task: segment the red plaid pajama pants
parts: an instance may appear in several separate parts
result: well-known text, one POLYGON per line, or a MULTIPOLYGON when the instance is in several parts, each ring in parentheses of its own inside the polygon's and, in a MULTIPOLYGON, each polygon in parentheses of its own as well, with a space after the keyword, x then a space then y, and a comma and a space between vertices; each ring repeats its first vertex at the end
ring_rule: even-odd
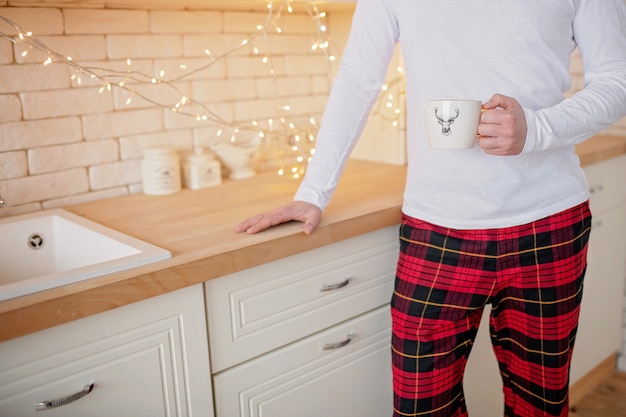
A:
POLYGON ((437 226, 405 216, 400 231, 400 252, 392 304, 392 361, 394 396, 394 417, 409 416, 450 417, 467 416, 462 384, 464 369, 476 335, 484 306, 491 303, 490 333, 504 385, 505 413, 506 417, 567 416, 569 369, 578 321, 591 219, 588 202, 571 209, 525 225, 498 229, 476 230, 455 230, 437 226))

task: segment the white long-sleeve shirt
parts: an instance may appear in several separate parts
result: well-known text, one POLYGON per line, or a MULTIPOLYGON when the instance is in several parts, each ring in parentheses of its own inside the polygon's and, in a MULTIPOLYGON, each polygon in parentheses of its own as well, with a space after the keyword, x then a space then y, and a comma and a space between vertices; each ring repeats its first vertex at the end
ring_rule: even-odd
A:
POLYGON ((588 198, 587 184, 573 147, 626 115, 626 7, 623 0, 358 0, 348 42, 327 105, 318 134, 315 154, 294 199, 312 203, 324 209, 330 200, 345 164, 364 126, 372 106, 380 92, 395 45, 400 42, 405 69, 408 168, 403 207, 404 214, 440 225, 460 229, 493 228, 523 224, 572 207, 588 198), (424 125, 423 102, 429 99, 474 99, 486 101, 496 92, 516 98, 524 108, 528 129, 525 147, 519 156, 495 156, 487 154, 477 145, 472 150, 435 150, 428 147, 424 125), (585 69, 585 88, 570 98, 563 98, 570 85, 569 58, 577 45, 581 53, 585 69))

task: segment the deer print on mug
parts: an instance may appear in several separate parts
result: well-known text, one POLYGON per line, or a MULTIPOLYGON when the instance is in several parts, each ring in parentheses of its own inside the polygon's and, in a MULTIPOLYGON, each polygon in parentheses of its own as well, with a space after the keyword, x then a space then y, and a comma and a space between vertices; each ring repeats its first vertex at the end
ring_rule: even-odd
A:
POLYGON ((468 100, 461 99, 457 100, 429 100, 424 103, 425 117, 425 124, 427 137, 430 147, 436 149, 469 149, 473 148, 477 138, 477 130, 480 118, 482 103, 478 100, 468 100))
POLYGON ((458 107, 455 108, 454 115, 450 115, 445 121, 439 113, 438 107, 434 107, 434 112, 439 124, 442 126, 441 131, 443 135, 447 136, 451 134, 451 126, 459 115, 460 111, 458 107))

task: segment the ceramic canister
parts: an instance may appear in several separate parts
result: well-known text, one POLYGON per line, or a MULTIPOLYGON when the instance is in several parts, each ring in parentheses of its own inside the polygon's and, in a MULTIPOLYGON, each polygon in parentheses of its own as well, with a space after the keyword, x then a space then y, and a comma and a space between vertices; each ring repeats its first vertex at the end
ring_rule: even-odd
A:
POLYGON ((165 195, 178 192, 181 188, 180 163, 175 149, 169 148, 151 148, 143 151, 144 158, 142 164, 143 190, 145 194, 154 195, 165 195))
POLYGON ((219 161, 214 158, 211 154, 202 152, 202 150, 198 149, 193 153, 188 155, 184 158, 183 169, 184 187, 191 189, 200 189, 221 184, 221 165, 219 161))

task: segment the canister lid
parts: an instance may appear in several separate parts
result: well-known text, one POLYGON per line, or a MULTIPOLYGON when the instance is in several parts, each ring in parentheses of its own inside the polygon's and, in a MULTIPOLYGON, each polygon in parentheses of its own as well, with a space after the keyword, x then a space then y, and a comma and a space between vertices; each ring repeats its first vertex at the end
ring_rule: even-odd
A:
POLYGON ((200 163, 214 160, 213 154, 204 152, 202 149, 195 149, 194 152, 189 154, 185 156, 185 160, 190 163, 200 163))
POLYGON ((176 150, 172 148, 162 147, 158 148, 148 148, 143 150, 143 155, 146 157, 170 157, 176 154, 176 150))

